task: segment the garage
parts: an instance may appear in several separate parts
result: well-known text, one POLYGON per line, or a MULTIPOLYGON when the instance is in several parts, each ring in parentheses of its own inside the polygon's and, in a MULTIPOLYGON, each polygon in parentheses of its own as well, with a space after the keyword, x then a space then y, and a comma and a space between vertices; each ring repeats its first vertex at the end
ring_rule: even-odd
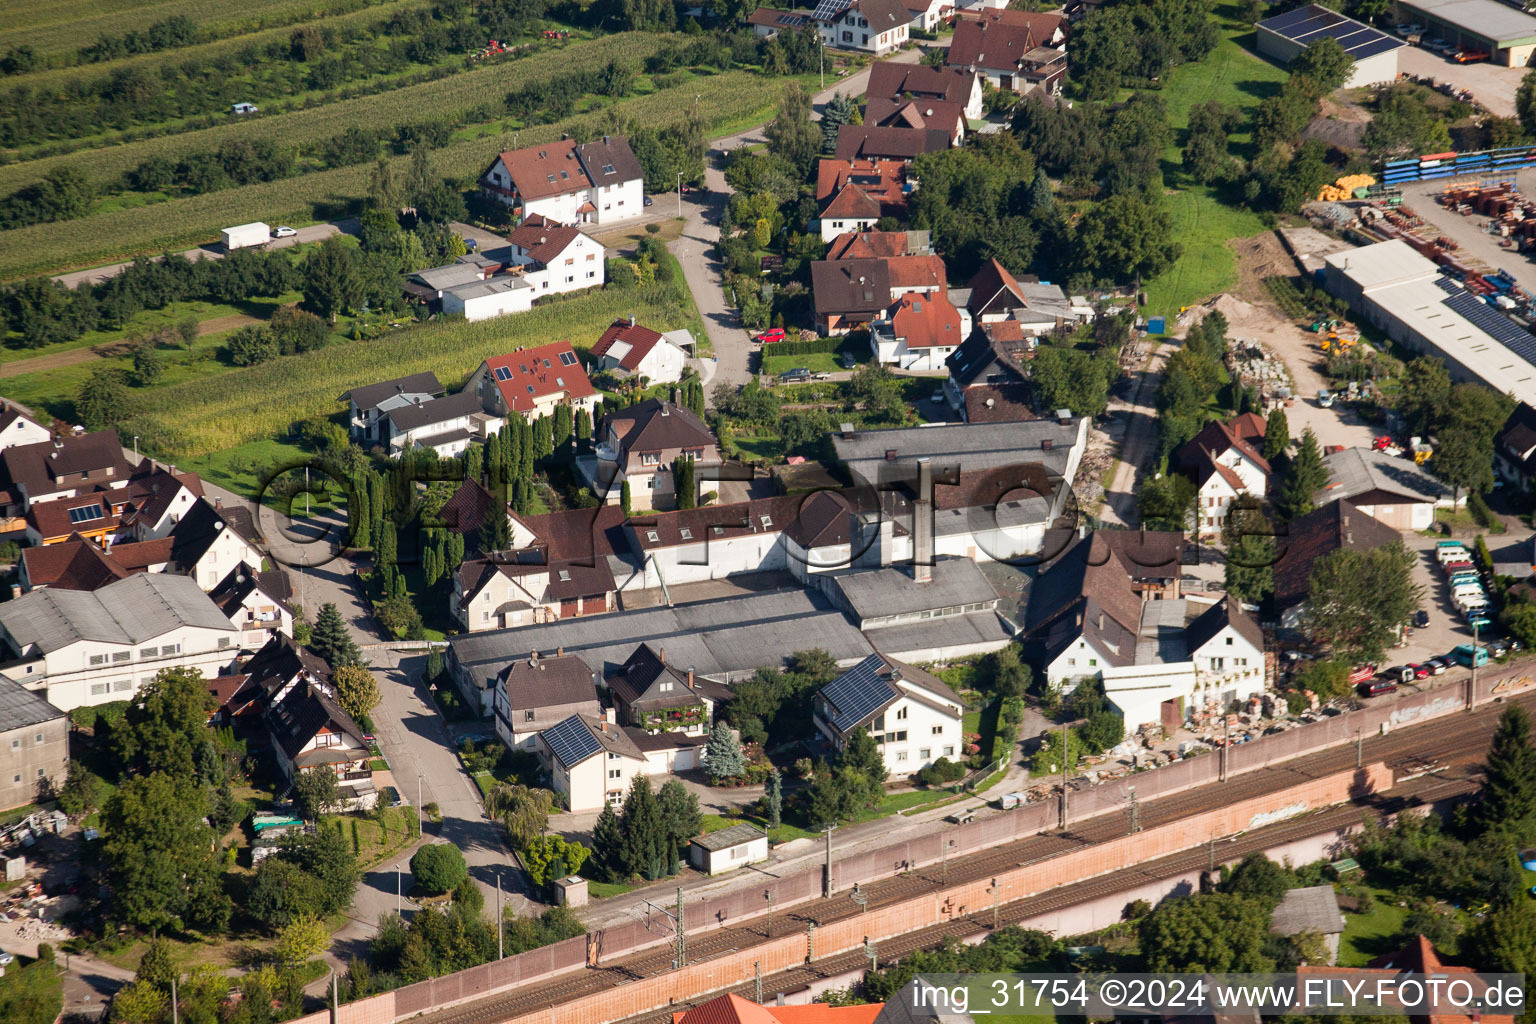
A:
POLYGON ((1480 50, 1489 54, 1493 63, 1511 67, 1527 66, 1536 47, 1536 17, 1496 0, 1398 0, 1397 9, 1398 24, 1418 24, 1423 26, 1422 36, 1425 40, 1442 39, 1461 50, 1480 50))
POLYGON ((1334 38, 1355 62, 1354 69, 1345 87, 1355 87, 1395 81, 1398 75, 1398 52, 1405 44, 1381 31, 1316 4, 1310 4, 1259 22, 1256 26, 1258 50, 1281 65, 1286 65, 1313 43, 1322 38, 1334 38))

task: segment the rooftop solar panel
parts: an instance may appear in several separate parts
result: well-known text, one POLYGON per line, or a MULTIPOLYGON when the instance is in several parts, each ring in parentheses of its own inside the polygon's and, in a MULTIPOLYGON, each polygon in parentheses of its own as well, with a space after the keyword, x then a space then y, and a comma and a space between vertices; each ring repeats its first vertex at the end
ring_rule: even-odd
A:
POLYGON ((1348 51, 1349 55, 1358 60, 1366 58, 1395 49, 1402 45, 1400 41, 1383 36, 1377 38, 1367 43, 1355 46, 1348 51))
POLYGON ((813 14, 814 21, 831 21, 852 5, 853 0, 820 0, 813 14))
POLYGON ((880 675, 886 668, 884 660, 880 655, 870 655, 826 686, 821 693, 834 707, 836 711, 831 723, 839 733, 855 727, 887 703, 898 693, 891 684, 880 675))
POLYGON ((1260 22, 1260 26, 1304 46, 1324 36, 1335 38, 1351 57, 1359 59, 1397 48, 1402 42, 1373 28, 1316 5, 1309 5, 1260 22))
POLYGON ((595 754, 601 749, 599 743, 579 717, 574 715, 542 733, 543 739, 549 746, 555 758, 568 768, 573 767, 595 754))
POLYGON ((1446 299, 1445 304, 1526 362, 1536 365, 1536 337, 1470 293, 1462 292, 1446 299))

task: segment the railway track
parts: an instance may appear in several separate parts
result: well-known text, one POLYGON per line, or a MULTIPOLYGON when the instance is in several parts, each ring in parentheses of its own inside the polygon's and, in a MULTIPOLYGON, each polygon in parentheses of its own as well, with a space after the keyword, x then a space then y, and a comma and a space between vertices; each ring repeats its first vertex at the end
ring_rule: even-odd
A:
MULTIPOLYGON (((1393 798, 1419 796, 1453 784, 1468 792, 1478 785, 1472 767, 1481 763, 1502 705, 1492 702, 1471 713, 1442 718, 1365 739, 1359 753, 1365 763, 1384 761, 1398 776, 1418 775, 1412 782, 1393 790, 1393 798)), ((990 877, 1002 869, 1023 866, 1124 835, 1128 826, 1123 816, 1111 811, 1069 826, 1069 830, 1038 834, 891 878, 859 885, 870 909, 899 902, 955 884, 990 877)), ((592 968, 577 970, 503 994, 416 1017, 423 1024, 492 1024, 671 970, 673 953, 668 942, 592 968)), ((1233 776, 1229 781, 1146 802, 1139 807, 1139 822, 1144 829, 1357 766, 1357 748, 1351 744, 1233 776)), ((802 933, 810 923, 821 925, 859 914, 864 910, 841 892, 829 900, 814 900, 688 937, 690 964, 758 945, 769 938, 802 933)), ((1175 869, 1169 865, 1204 863, 1209 853, 1202 849, 1152 862, 1130 873, 1122 872, 1003 905, 1001 919, 1015 921, 1133 887, 1175 869)), ((1346 823, 1360 820, 1361 806, 1352 804, 1239 835, 1235 845, 1223 843, 1224 857, 1320 833, 1325 815, 1346 823)), ((886 940, 880 949, 897 955, 975 927, 973 914, 969 925, 949 924, 886 940)), ((849 969, 835 955, 805 969, 825 978, 849 969)), ((1536 692, 1517 700, 1528 707, 1536 706, 1536 692)))

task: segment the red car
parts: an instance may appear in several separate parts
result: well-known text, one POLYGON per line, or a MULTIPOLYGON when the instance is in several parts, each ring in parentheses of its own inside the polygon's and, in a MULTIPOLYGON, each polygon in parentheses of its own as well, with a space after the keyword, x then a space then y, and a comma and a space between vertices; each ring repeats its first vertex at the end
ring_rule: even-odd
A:
POLYGON ((1428 678, 1432 674, 1432 670, 1428 665, 1422 664, 1410 666, 1413 670, 1415 680, 1420 680, 1428 678))
POLYGON ((781 328, 770 328, 757 336, 754 340, 760 344, 766 344, 780 342, 784 341, 786 336, 785 330, 781 328))

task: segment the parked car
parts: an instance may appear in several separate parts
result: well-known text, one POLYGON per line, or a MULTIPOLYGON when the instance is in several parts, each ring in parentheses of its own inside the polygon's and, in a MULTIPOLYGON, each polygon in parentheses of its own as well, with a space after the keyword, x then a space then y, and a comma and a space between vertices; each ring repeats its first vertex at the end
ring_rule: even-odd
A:
POLYGON ((1487 646, 1491 657, 1497 658, 1509 653, 1510 649, 1507 641, 1500 639, 1495 639, 1488 642, 1487 646))
POLYGON ((273 231, 273 236, 276 238, 293 237, 297 235, 297 231, 289 226, 283 226, 279 225, 273 231))
POLYGON ((1432 673, 1427 664, 1423 663, 1411 666, 1414 680, 1420 680, 1427 679, 1432 673))
POLYGON ((1330 408, 1334 403, 1334 397, 1332 393, 1326 389, 1320 389, 1317 393, 1317 400, 1320 407, 1325 408, 1330 408))
POLYGON ((1439 657, 1434 657, 1423 663, 1423 665, 1429 667, 1431 675, 1437 675, 1444 674, 1448 668, 1446 661, 1439 657))
POLYGON ((1362 697, 1370 698, 1395 692, 1399 685, 1393 680, 1383 677, 1368 681, 1360 686, 1358 691, 1362 697))
POLYGON ((850 370, 854 369, 856 365, 856 358, 853 352, 847 351, 841 354, 840 362, 843 368, 850 370))
POLYGON ((1427 611, 1421 609, 1416 612, 1414 618, 1414 624, 1415 628, 1426 628, 1429 624, 1429 617, 1427 611))
POLYGON ((759 344, 767 344, 785 341, 786 333, 784 328, 770 328, 758 334, 753 340, 759 344))
POLYGON ((643 206, 648 207, 654 205, 654 201, 652 197, 646 196, 643 200, 643 206))
POLYGON ((942 388, 938 388, 930 395, 930 402, 937 404, 945 401, 945 397, 942 388))
POLYGON ((462 239, 465 245, 467 252, 475 252, 478 248, 478 240, 471 237, 467 237, 462 239))
POLYGON ((802 367, 791 369, 780 374, 778 380, 785 383, 803 382, 809 380, 811 376, 809 369, 802 367))
POLYGON ((15 959, 14 955, 0 951, 0 966, 4 966, 12 964, 15 959))

